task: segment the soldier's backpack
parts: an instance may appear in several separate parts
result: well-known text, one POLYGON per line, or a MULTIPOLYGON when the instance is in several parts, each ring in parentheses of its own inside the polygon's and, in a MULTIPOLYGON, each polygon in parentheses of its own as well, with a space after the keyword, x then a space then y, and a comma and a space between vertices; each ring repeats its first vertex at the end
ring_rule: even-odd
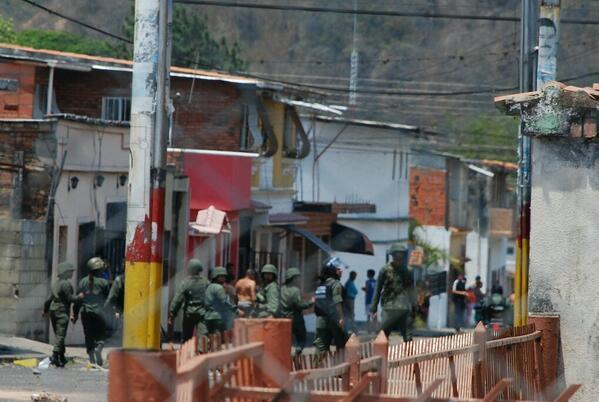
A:
POLYGON ((338 319, 337 315, 337 311, 334 302, 333 304, 332 288, 325 283, 323 283, 316 288, 314 296, 315 299, 314 310, 316 316, 322 317, 330 319, 338 319))

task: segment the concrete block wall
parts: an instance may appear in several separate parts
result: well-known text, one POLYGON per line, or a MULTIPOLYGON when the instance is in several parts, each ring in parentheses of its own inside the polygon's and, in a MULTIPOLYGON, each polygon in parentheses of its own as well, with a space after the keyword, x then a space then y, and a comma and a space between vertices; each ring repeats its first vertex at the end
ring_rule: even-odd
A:
POLYGON ((0 333, 25 337, 30 339, 47 340, 47 322, 41 318, 43 304, 48 294, 49 288, 49 281, 44 259, 46 238, 45 234, 46 226, 44 222, 25 220, 0 220, 0 312, 0 333))

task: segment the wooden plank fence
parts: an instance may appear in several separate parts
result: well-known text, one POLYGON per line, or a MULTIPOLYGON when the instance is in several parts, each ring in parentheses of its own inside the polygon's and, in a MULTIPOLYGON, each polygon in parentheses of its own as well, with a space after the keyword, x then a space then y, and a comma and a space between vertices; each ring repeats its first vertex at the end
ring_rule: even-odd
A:
MULTIPOLYGON (((343 352, 328 355, 319 360, 314 357, 289 357, 288 371, 280 373, 278 382, 274 385, 265 386, 264 377, 275 378, 280 367, 274 369, 269 354, 275 353, 278 344, 270 339, 257 340, 243 331, 236 330, 234 338, 230 333, 221 335, 218 339, 209 339, 210 353, 199 353, 198 341, 195 337, 183 345, 177 353, 175 394, 177 402, 251 401, 300 401, 304 402, 351 401, 376 402, 459 401, 545 401, 540 342, 540 333, 531 326, 507 330, 501 334, 491 333, 480 326, 473 332, 441 338, 418 340, 391 346, 382 332, 373 342, 361 343, 355 335, 350 338, 343 352)), ((580 386, 574 385, 565 389, 553 402, 567 402, 580 386)))

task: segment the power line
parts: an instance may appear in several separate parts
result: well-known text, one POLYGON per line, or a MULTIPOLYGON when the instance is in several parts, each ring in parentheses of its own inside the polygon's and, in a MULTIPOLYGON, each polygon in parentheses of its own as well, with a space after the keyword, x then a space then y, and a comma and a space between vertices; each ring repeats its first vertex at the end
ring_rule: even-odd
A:
POLYGON ((68 16, 46 7, 31 0, 20 0, 32 6, 40 9, 50 14, 54 15, 71 22, 86 28, 118 40, 131 44, 133 44, 133 41, 121 36, 112 33, 79 20, 73 17, 68 16))
POLYGON ((396 17, 414 17, 425 18, 448 19, 477 20, 494 21, 520 22, 520 17, 505 16, 454 14, 424 12, 406 12, 379 10, 370 10, 358 9, 360 10, 338 8, 303 6, 290 5, 260 4, 236 2, 237 3, 206 0, 174 0, 175 3, 194 5, 199 5, 223 7, 242 8, 265 10, 296 11, 309 12, 361 15, 396 17))
MULTIPOLYGON (((431 92, 419 91, 379 90, 358 89, 354 92, 362 94, 370 94, 396 96, 458 96, 480 94, 514 90, 516 88, 510 87, 508 88, 482 88, 474 90, 452 91, 435 91, 431 92)), ((53 10, 43 6, 31 0, 20 0, 26 3, 59 17, 99 33, 127 43, 133 43, 128 39, 114 34, 53 10)), ((278 80, 263 76, 250 74, 246 72, 234 72, 245 77, 257 79, 269 80, 275 83, 312 89, 330 91, 340 93, 349 93, 349 89, 343 87, 339 87, 326 85, 302 84, 302 83, 278 80)), ((194 61, 181 58, 180 60, 184 60, 189 63, 198 64, 194 61)), ((214 66, 201 65, 213 68, 214 66)))
MULTIPOLYGON (((513 22, 520 22, 520 17, 512 16, 481 15, 465 14, 440 13, 426 12, 406 12, 382 10, 358 10, 339 8, 268 4, 261 4, 237 2, 234 3, 209 0, 174 0, 175 3, 193 5, 199 5, 232 8, 241 8, 265 10, 293 11, 325 13, 367 15, 374 16, 423 18, 440 19, 467 20, 490 21, 513 22)), ((560 23, 566 24, 599 25, 599 21, 595 20, 565 19, 561 19, 560 23)))

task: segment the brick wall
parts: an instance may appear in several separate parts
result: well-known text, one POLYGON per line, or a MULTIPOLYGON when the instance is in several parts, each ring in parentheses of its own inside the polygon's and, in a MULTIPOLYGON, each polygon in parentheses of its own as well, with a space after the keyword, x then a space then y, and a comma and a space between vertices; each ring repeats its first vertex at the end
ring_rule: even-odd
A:
POLYGON ((25 219, 40 220, 45 218, 49 190, 51 178, 51 164, 56 156, 56 142, 54 134, 54 123, 48 122, 31 122, 0 122, 0 219, 25 219))
POLYGON ((221 82, 195 81, 193 91, 191 91, 191 79, 173 79, 172 86, 173 100, 175 108, 175 114, 173 123, 173 146, 182 148, 207 149, 236 151, 240 150, 240 141, 241 127, 243 118, 242 103, 240 99, 241 93, 235 85, 221 82), (188 101, 191 92, 191 102, 188 101))
POLYGON ((47 340, 47 324, 40 317, 44 301, 48 294, 48 278, 44 260, 45 246, 45 223, 25 220, 0 220, 0 312, 0 333, 24 337, 43 341, 47 340))
MULTIPOLYGON (((69 113, 97 118, 101 118, 102 104, 102 97, 107 96, 116 96, 131 97, 131 74, 126 72, 100 71, 83 72, 57 69, 55 72, 54 83, 54 90, 56 97, 56 103, 61 113, 69 113)), ((47 79, 48 73, 46 68, 46 71, 38 74, 39 78, 38 82, 42 84, 47 84, 47 79)))
POLYGON ((0 90, 0 118, 32 118, 33 114, 33 103, 35 91, 35 67, 30 65, 2 62, 0 65, 0 79, 8 79, 17 81, 17 85, 16 90, 0 90))
POLYGON ((445 226, 446 222, 446 204, 447 200, 446 189, 446 172, 443 170, 416 168, 412 167, 410 170, 410 217, 417 220, 421 225, 441 226, 445 226))
MULTIPOLYGON (((171 94, 175 110, 173 121, 173 147, 186 148, 236 151, 240 150, 240 136, 243 116, 240 90, 233 84, 224 82, 195 80, 192 91, 192 79, 173 77, 171 94)), ((102 98, 106 96, 131 97, 131 74, 126 72, 97 71, 87 72, 56 70, 55 83, 56 102, 61 113, 70 113, 99 118, 102 110, 102 98)), ((38 83, 47 84, 47 69, 38 73, 38 83)))

